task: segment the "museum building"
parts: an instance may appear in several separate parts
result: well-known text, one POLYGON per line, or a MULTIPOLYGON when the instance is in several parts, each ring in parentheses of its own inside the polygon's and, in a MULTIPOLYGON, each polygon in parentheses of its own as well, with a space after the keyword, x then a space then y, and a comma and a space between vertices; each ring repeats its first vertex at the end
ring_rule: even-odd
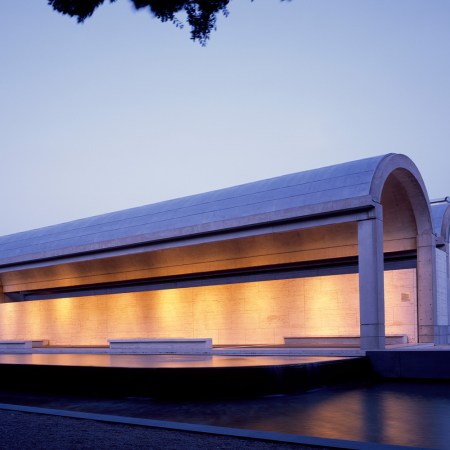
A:
POLYGON ((430 203, 421 175, 412 161, 404 155, 389 154, 274 178, 6 236, 0 238, 0 340, 47 340, 54 346, 106 345, 110 339, 137 338, 211 338, 214 345, 281 345, 290 337, 357 337, 361 349, 382 349, 388 337, 399 336, 409 343, 447 343, 449 324, 448 298, 450 207, 448 198, 430 203))

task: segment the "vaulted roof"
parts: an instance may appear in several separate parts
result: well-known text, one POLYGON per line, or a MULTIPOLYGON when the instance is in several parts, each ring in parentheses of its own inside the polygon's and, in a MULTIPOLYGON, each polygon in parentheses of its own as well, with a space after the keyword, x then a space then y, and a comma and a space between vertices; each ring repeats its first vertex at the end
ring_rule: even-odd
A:
POLYGON ((219 190, 115 212, 6 236, 0 238, 0 267, 47 258, 56 258, 70 255, 96 252, 163 241, 174 240, 192 236, 224 232, 245 227, 253 227, 314 216, 361 208, 373 207, 380 199, 382 187, 387 175, 399 165, 415 167, 409 159, 402 155, 388 154, 282 176, 219 190))

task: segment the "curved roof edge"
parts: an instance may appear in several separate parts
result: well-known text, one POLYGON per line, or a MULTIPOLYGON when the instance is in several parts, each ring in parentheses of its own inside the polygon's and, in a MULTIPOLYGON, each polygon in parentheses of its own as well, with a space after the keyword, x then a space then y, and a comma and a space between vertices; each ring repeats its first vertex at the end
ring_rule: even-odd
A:
POLYGON ((415 178, 419 185, 424 196, 428 200, 428 195, 426 187, 422 177, 417 167, 409 157, 403 154, 390 153, 384 156, 377 169, 374 175, 370 191, 371 194, 376 201, 380 201, 383 188, 387 178, 390 175, 395 171, 401 169, 405 170, 411 174, 415 178))
POLYGON ((382 186, 391 172, 399 168, 409 171, 423 189, 423 194, 428 199, 422 178, 414 163, 404 155, 388 154, 287 175, 196 195, 97 216, 7 236, 0 237, 0 266, 23 264, 41 259, 66 257, 77 254, 108 251, 123 247, 150 244, 154 242, 173 240, 209 233, 220 233, 245 227, 253 227, 291 220, 300 220, 308 217, 364 208, 370 208, 380 201, 382 186))
POLYGON ((389 176, 394 176, 401 181, 403 186, 407 192, 415 216, 418 234, 424 236, 433 234, 433 223, 429 198, 424 181, 417 167, 411 159, 405 155, 401 154, 387 154, 380 163, 373 178, 370 191, 375 201, 380 202, 384 186, 389 176))

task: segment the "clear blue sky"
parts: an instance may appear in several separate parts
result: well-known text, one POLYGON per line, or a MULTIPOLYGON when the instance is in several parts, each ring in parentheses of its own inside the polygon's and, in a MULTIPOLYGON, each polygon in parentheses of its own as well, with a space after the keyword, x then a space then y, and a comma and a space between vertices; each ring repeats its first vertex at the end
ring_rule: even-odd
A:
POLYGON ((161 23, 146 12, 134 12, 128 0, 107 3, 82 25, 53 11, 44 0, 0 0, 0 98, 1 206, 0 235, 289 173, 390 152, 404 153, 411 157, 423 175, 431 197, 450 195, 450 0, 296 0, 281 3, 277 0, 232 0, 229 18, 221 18, 205 49, 189 40, 188 30, 161 23))

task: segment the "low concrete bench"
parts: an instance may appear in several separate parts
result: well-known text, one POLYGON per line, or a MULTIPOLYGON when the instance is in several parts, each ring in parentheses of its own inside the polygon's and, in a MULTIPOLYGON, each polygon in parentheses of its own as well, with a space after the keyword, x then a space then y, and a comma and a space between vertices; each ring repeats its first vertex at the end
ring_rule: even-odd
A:
MULTIPOLYGON (((302 345, 309 346, 313 345, 318 346, 328 346, 332 347, 334 345, 360 345, 360 336, 331 336, 325 337, 285 337, 284 341, 286 345, 302 345)), ((387 345, 398 344, 404 344, 408 343, 408 339, 407 335, 387 335, 385 341, 387 345)))
POLYGON ((44 347, 49 345, 49 340, 0 340, 0 349, 27 349, 44 347))
POLYGON ((152 354, 208 354, 212 353, 212 338, 171 338, 165 339, 137 338, 135 339, 112 339, 108 340, 111 353, 129 353, 152 354))

